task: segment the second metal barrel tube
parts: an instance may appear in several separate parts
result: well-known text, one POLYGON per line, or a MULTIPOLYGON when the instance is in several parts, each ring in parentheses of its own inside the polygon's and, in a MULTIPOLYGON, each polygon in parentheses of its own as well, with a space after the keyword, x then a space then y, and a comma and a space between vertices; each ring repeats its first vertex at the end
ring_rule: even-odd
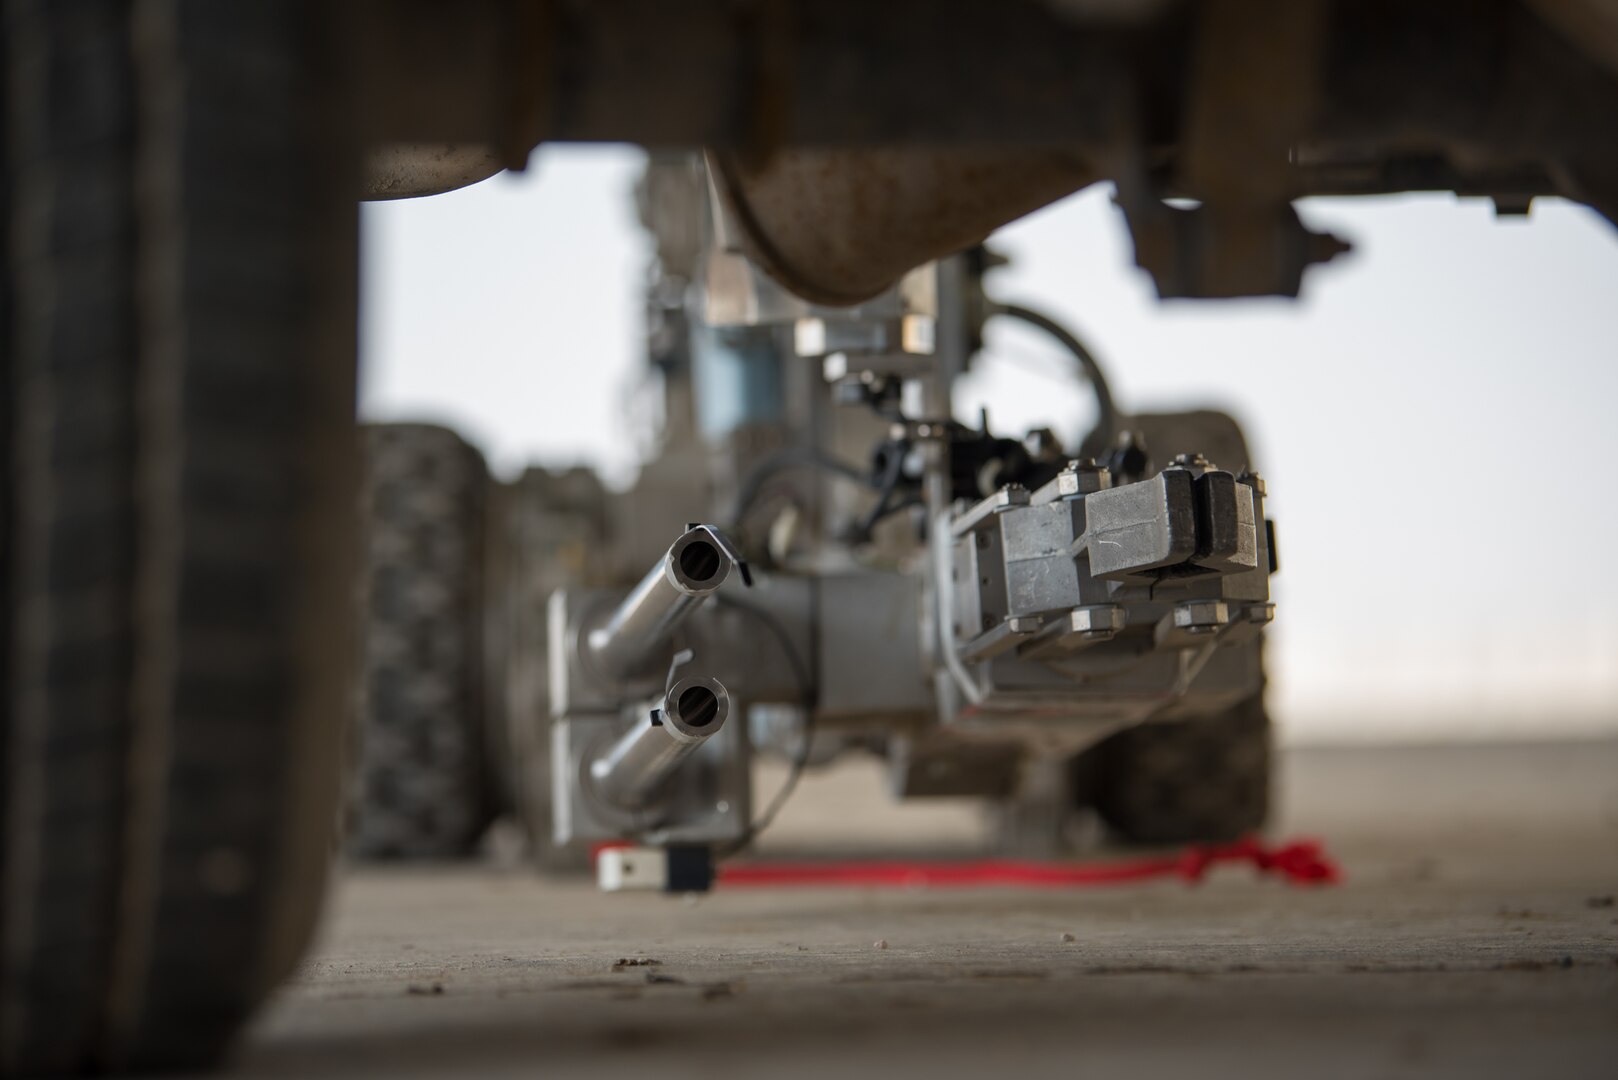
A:
POLYGON ((638 811, 655 800, 659 789, 681 762, 723 727, 730 710, 730 697, 724 686, 715 679, 703 676, 692 676, 676 681, 666 694, 660 708, 634 726, 590 764, 590 779, 598 798, 623 810, 638 811))

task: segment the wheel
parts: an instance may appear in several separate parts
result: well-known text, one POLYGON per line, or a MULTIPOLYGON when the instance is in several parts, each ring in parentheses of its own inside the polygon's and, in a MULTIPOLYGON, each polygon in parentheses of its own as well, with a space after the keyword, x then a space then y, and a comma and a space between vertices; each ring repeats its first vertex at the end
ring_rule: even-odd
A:
POLYGON ((0 501, 5 506, 4 729, 0 782, 0 1071, 22 1073, 193 1066, 213 1061, 248 1014, 299 957, 312 928, 335 835, 337 770, 351 664, 355 179, 345 165, 350 134, 321 4, 9 0, 0 37, 5 250, 0 289, 11 314, 0 351, 7 466, 0 501))
POLYGON ((362 698, 357 769, 350 797, 349 853, 366 858, 444 858, 470 853, 494 813, 494 790, 486 761, 483 652, 485 515, 490 479, 482 455, 447 428, 416 424, 386 424, 366 428, 362 503, 365 526, 365 598, 361 629, 362 698))
POLYGON ((1209 718, 1144 724, 1113 734, 1081 758, 1079 766, 1092 793, 1092 804, 1104 824, 1120 839, 1144 845, 1228 841, 1262 828, 1268 816, 1271 754, 1270 725, 1260 692, 1224 714, 1209 718))

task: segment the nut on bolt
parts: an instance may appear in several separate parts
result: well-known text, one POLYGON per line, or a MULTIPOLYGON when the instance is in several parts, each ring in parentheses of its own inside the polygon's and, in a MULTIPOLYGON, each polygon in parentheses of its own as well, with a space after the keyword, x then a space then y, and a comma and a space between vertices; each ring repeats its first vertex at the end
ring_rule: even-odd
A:
POLYGON ((1119 605, 1104 604, 1077 607, 1070 610, 1066 619, 1068 632, 1099 636, 1110 636, 1123 629, 1126 622, 1125 610, 1119 605))
POLYGON ((1176 604, 1173 610, 1173 623, 1176 628, 1191 633, 1210 633, 1230 623, 1230 615, 1228 605, 1222 600, 1194 600, 1176 604))
POLYGON ((1083 459, 1069 462, 1068 468, 1077 478, 1079 494, 1089 494, 1111 486, 1111 475, 1108 469, 1093 459, 1083 459))
POLYGON ((1111 476, 1109 470, 1092 459, 1070 460, 1062 471, 1031 495, 1031 504, 1042 505, 1060 499, 1068 499, 1093 493, 1111 486, 1111 476))

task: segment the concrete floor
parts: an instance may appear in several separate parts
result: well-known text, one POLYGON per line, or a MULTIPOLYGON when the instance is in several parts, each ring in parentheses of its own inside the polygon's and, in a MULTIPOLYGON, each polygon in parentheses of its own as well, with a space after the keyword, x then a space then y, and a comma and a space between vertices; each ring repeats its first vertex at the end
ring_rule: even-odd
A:
MULTIPOLYGON (((742 891, 694 900, 597 894, 581 883, 551 884, 511 867, 349 871, 336 892, 323 945, 250 1034, 233 1067, 238 1075, 647 1076, 1032 1075, 1142 1078, 1204 1071, 1248 1077, 1618 1076, 1618 741, 1563 745, 1299 750, 1286 754, 1279 833, 1323 837, 1349 875, 1341 887, 1304 890, 1229 869, 1196 890, 1175 882, 1063 892, 742 891)), ((982 838, 973 811, 961 806, 885 808, 872 769, 851 768, 806 786, 771 838, 776 850, 885 848, 907 839, 922 848, 969 850, 982 838)))

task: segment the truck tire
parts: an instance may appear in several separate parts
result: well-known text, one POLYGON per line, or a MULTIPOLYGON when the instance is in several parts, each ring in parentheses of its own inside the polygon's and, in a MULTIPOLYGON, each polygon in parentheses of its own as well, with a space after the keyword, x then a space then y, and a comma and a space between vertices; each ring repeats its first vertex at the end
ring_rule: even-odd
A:
POLYGON ((422 424, 382 424, 365 429, 365 465, 361 504, 366 535, 361 640, 362 690, 357 769, 350 797, 348 851, 360 858, 449 858, 472 852, 495 810, 484 729, 485 518, 491 480, 482 455, 447 428, 422 424))
POLYGON ((1262 828, 1268 817, 1271 763, 1271 726, 1260 692, 1222 715, 1204 719, 1148 723, 1118 732, 1081 757, 1080 767, 1087 779, 1096 813, 1118 839, 1137 844, 1172 844, 1228 841, 1262 828))
POLYGON ((199 1066, 214 1061, 251 1011, 296 962, 311 934, 336 833, 338 768, 352 657, 354 289, 357 224, 344 94, 325 5, 268 0, 129 2, 110 0, 7 0, 0 30, 0 118, 4 157, 0 308, 10 309, 0 348, 6 554, 0 676, 0 1072, 35 1074, 199 1066))

